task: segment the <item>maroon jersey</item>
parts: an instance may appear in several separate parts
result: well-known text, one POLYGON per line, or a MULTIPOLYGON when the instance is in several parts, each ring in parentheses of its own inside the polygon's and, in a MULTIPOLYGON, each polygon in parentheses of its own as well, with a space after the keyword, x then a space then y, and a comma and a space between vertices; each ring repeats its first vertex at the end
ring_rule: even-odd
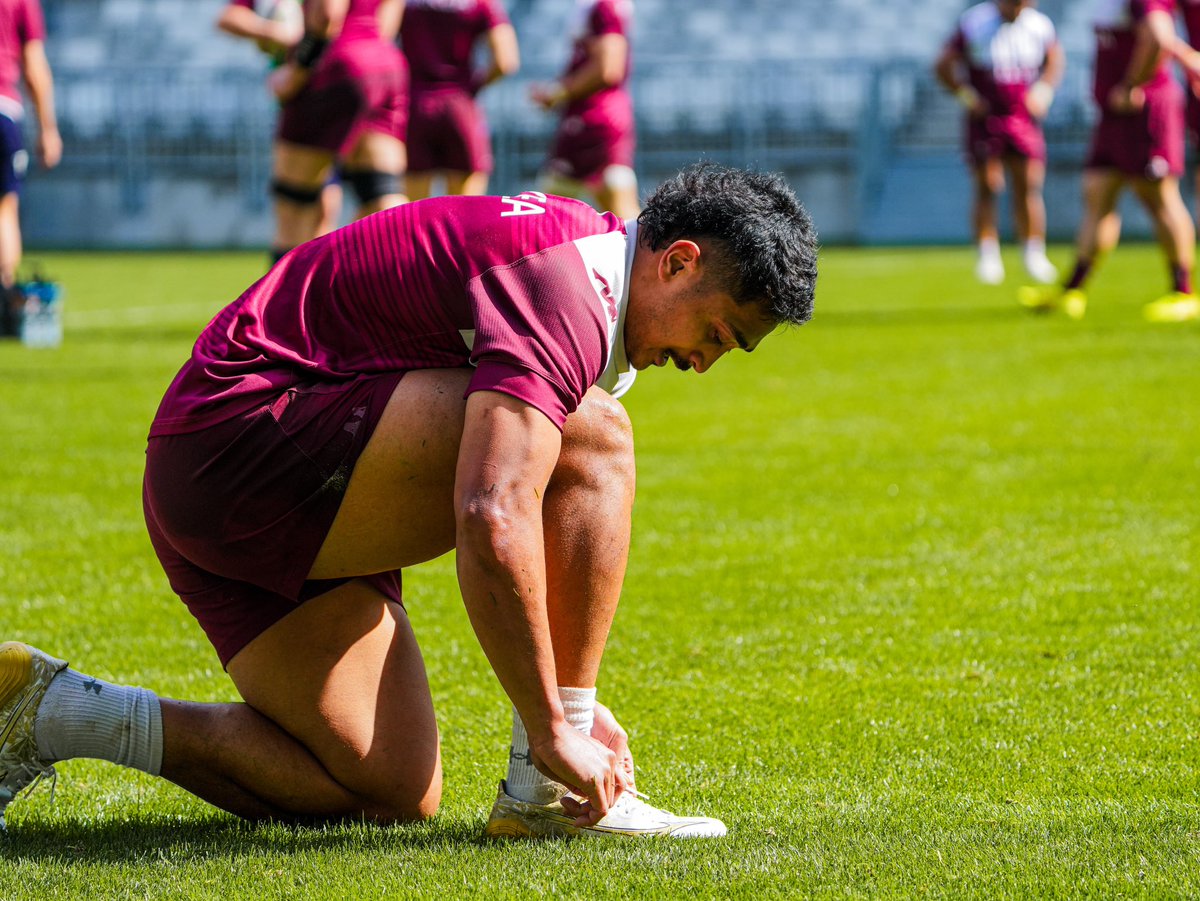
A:
POLYGON ((409 63, 413 90, 432 87, 454 87, 473 92, 476 87, 472 61, 472 50, 478 38, 493 28, 509 21, 503 7, 495 0, 407 0, 400 35, 402 46, 409 63))
MULTIPOLYGON (((632 0, 579 0, 573 35, 573 51, 565 73, 569 75, 585 65, 589 57, 589 43, 596 38, 611 34, 621 35, 629 41, 631 29, 632 0)), ((602 89, 586 97, 572 101, 564 111, 564 117, 581 116, 591 120, 600 118, 623 122, 632 119, 631 103, 626 87, 631 65, 627 63, 626 72, 620 84, 602 89)))
POLYGON ((19 107, 21 96, 19 86, 21 78, 23 59, 23 49, 28 42, 45 40, 45 29, 43 15, 38 0, 0 0, 0 96, 18 104, 16 115, 20 116, 19 107))
POLYGON ((633 226, 576 201, 528 191, 512 197, 443 197, 407 204, 365 218, 295 249, 208 325, 163 400, 150 436, 187 433, 237 416, 298 386, 354 380, 403 370, 476 366, 468 392, 494 389, 535 406, 560 427, 594 383, 617 395, 633 380, 623 343, 624 306, 636 237, 633 226))
MULTIPOLYGON (((1175 0, 1097 0, 1097 12, 1094 22, 1097 44, 1094 81, 1094 98, 1101 108, 1107 107, 1109 92, 1126 77, 1136 42, 1136 28, 1151 12, 1160 11, 1173 16, 1176 8, 1175 0)), ((1159 92, 1169 92, 1175 88, 1168 66, 1165 61, 1142 87, 1148 95, 1159 92)))

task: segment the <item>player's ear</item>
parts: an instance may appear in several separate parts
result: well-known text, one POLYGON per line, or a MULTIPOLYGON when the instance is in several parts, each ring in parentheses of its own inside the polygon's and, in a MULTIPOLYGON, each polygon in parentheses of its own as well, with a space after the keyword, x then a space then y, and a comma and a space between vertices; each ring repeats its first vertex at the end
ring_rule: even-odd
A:
POLYGON ((681 239, 674 242, 665 250, 660 258, 660 276, 665 280, 676 277, 681 274, 693 272, 698 268, 701 252, 697 242, 681 239))

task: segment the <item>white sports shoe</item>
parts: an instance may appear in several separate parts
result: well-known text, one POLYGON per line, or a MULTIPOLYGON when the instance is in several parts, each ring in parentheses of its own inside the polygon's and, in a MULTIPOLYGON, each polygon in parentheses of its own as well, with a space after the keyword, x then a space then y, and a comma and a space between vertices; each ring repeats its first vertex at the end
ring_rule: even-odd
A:
POLYGON ((1058 270, 1049 260, 1044 252, 1026 250, 1023 255, 1023 264, 1028 274, 1039 284, 1054 284, 1058 277, 1058 270))
POLYGON ((39 757, 34 731, 34 722, 37 710, 48 686, 55 675, 67 666, 66 662, 49 656, 38 650, 18 642, 0 643, 0 831, 5 830, 4 813, 8 805, 21 790, 43 778, 54 774, 53 767, 39 757))
POLYGON ((542 805, 521 801, 507 794, 505 781, 501 781, 497 797, 485 828, 485 836, 492 838, 543 838, 581 836, 662 836, 677 838, 721 837, 727 833, 726 826, 719 820, 706 817, 680 817, 652 807, 629 792, 624 792, 605 816, 597 823, 588 827, 575 826, 574 817, 565 812, 560 802, 542 805))
POLYGON ((982 254, 978 257, 975 269, 975 274, 978 281, 987 285, 997 285, 1003 283, 1005 276, 1005 271, 1002 259, 997 255, 982 254))

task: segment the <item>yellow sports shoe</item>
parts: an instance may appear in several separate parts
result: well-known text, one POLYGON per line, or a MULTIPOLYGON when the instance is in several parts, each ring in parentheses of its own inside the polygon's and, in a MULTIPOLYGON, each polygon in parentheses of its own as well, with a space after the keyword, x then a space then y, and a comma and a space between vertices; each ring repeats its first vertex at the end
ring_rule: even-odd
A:
POLYGON ((1082 320, 1086 314, 1087 304, 1086 294, 1081 289, 1068 289, 1063 292, 1061 300, 1062 307, 1067 316, 1074 320, 1082 320))
POLYGON ((1144 318, 1149 322, 1160 323, 1169 323, 1189 321, 1200 319, 1200 298, 1192 294, 1186 294, 1179 292, 1173 292, 1146 305, 1143 309, 1144 318))
POLYGON ((566 837, 661 836, 676 838, 720 837, 726 835, 726 826, 719 820, 706 817, 680 817, 652 807, 628 791, 624 792, 601 820, 592 826, 582 827, 575 825, 575 818, 567 813, 560 802, 542 805, 521 801, 507 794, 505 781, 501 781, 497 797, 485 828, 485 836, 495 839, 518 838, 562 838, 566 837))
POLYGON ((4 811, 20 791, 43 777, 54 775, 53 766, 39 758, 34 732, 34 722, 37 710, 52 678, 68 664, 19 642, 0 643, 0 831, 4 830, 4 811))
POLYGON ((1076 321, 1085 317, 1087 305, 1086 294, 1079 288, 1065 288, 1059 285, 1050 286, 1023 286, 1018 289, 1018 301, 1021 306, 1035 313, 1048 313, 1061 309, 1065 314, 1076 321))

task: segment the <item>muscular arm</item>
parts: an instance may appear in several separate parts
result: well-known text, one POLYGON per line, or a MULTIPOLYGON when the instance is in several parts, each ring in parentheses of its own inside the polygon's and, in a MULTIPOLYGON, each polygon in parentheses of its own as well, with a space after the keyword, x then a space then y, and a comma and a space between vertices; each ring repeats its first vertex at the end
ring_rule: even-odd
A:
POLYGON ((279 44, 276 33, 280 24, 258 15, 253 9, 238 5, 228 4, 222 10, 216 21, 216 25, 218 29, 236 37, 262 41, 273 41, 279 44))
POLYGON ((1194 94, 1200 86, 1200 52, 1195 49, 1186 41, 1182 38, 1177 36, 1170 49, 1171 54, 1179 63, 1183 69, 1191 90, 1194 94))
POLYGON ((962 55, 952 46, 946 46, 938 57, 933 70, 938 81, 949 93, 954 93, 966 83, 961 76, 962 55))
POLYGON ((383 38, 388 41, 395 41, 401 25, 405 8, 405 0, 382 0, 377 11, 377 20, 380 33, 383 38))
POLYGON ((349 0, 305 0, 304 5, 305 32, 309 34, 329 38, 336 36, 341 27, 349 6, 349 0))
POLYGON ((935 76, 945 89, 954 96, 968 112, 978 115, 986 111, 986 106, 983 100, 962 74, 964 60, 961 53, 953 46, 946 46, 933 67, 935 76))
POLYGON ((534 87, 533 99, 547 109, 587 97, 601 90, 620 84, 625 74, 628 57, 628 41, 623 35, 612 33, 602 35, 589 41, 589 59, 577 70, 565 76, 555 85, 548 87, 534 87))
POLYGON ((538 409, 505 394, 480 390, 468 398, 455 484, 457 569, 463 599, 475 633, 500 682, 526 725, 531 747, 542 770, 588 797, 592 804, 587 819, 598 821, 613 800, 616 780, 614 752, 567 725, 559 698, 546 601, 547 582, 542 525, 542 500, 561 448, 561 434, 538 409))
POLYGON ((1133 87, 1140 86, 1151 79, 1171 52, 1177 39, 1173 20, 1169 13, 1157 10, 1149 13, 1138 25, 1136 31, 1137 39, 1125 77, 1124 82, 1133 87))
POLYGON ((503 23, 490 28, 485 35, 485 40, 489 50, 491 61, 487 70, 482 74, 477 83, 480 88, 516 73, 520 66, 520 57, 516 32, 511 24, 503 23))
POLYGON ((1062 45, 1056 42, 1048 49, 1040 78, 1044 82, 1052 88, 1057 88, 1061 82, 1066 68, 1066 55, 1062 45))
POLYGON ((35 110, 39 130, 37 142, 38 154, 44 166, 51 168, 57 165, 61 157, 62 144, 58 129, 54 102, 53 79, 42 41, 31 41, 24 45, 22 52, 23 75, 28 93, 35 110))
POLYGON ((605 34, 593 39, 589 44, 589 61, 577 71, 562 80, 562 85, 567 94, 567 100, 574 100, 586 97, 601 90, 619 85, 625 75, 628 57, 628 41, 622 34, 605 34))
POLYGON ((1145 102, 1144 92, 1141 86, 1150 80, 1167 58, 1176 55, 1177 38, 1172 17, 1164 11, 1157 10, 1149 13, 1136 27, 1136 42, 1124 78, 1112 88, 1107 98, 1109 110, 1120 113, 1132 113, 1142 108, 1145 102))

